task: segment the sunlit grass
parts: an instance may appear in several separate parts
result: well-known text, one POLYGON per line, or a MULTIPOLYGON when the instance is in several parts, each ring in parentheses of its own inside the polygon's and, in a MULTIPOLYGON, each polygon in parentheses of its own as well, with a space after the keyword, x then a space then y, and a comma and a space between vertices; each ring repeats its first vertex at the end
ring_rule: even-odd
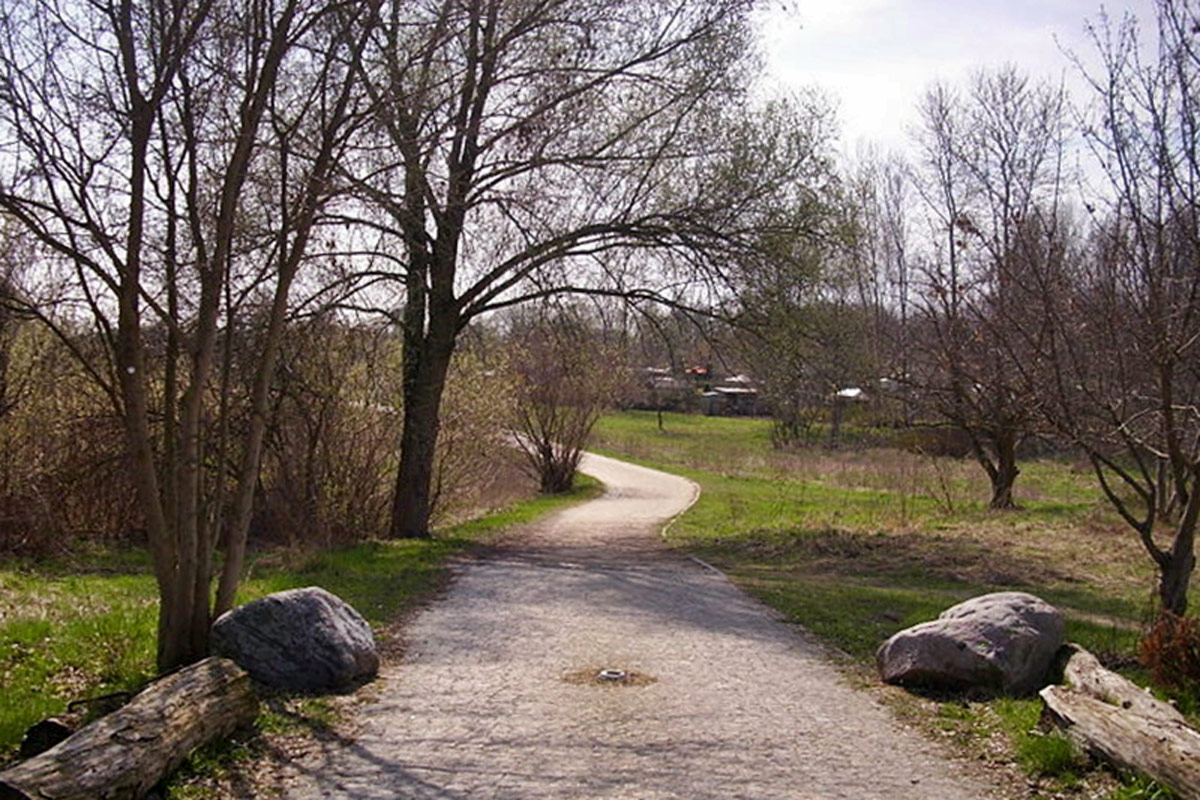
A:
POLYGON ((1073 635, 1106 652, 1133 647, 1135 627, 1142 622, 1152 579, 1151 565, 1097 495, 1086 470, 1067 461, 1039 460, 1022 465, 1026 494, 1018 511, 994 512, 986 509, 987 484, 981 468, 971 460, 927 457, 892 450, 830 451, 819 447, 784 453, 771 449, 768 422, 761 420, 664 414, 666 434, 658 430, 653 412, 627 412, 603 418, 596 443, 603 452, 624 456, 690 477, 703 487, 699 501, 669 529, 670 541, 717 565, 841 649, 866 659, 890 633, 932 616, 957 601, 992 590, 1034 591, 1067 612, 1073 635))

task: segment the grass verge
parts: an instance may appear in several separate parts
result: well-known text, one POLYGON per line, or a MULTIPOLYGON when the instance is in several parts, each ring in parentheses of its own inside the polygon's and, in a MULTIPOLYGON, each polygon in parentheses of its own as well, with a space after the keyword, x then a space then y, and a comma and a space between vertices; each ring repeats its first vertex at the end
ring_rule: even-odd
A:
MULTIPOLYGON (((80 551, 68 558, 37 562, 25 560, 0 564, 0 734, 0 765, 11 759, 26 728, 42 718, 65 713, 69 701, 119 691, 136 690, 153 675, 157 593, 146 555, 140 551, 80 551)), ((444 584, 447 558, 492 540, 504 530, 598 493, 598 483, 585 477, 571 494, 531 499, 438 532, 437 538, 423 541, 371 541, 340 550, 313 553, 269 551, 254 556, 239 592, 239 603, 281 590, 319 584, 351 604, 378 630, 437 591, 444 584)))

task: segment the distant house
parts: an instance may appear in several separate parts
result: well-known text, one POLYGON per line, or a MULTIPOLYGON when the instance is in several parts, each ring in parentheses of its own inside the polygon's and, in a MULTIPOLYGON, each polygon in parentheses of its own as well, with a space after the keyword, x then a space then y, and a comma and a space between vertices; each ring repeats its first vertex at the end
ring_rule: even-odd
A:
POLYGON ((684 379, 672 374, 670 370, 666 368, 647 367, 643 369, 643 385, 650 390, 663 393, 687 392, 691 388, 689 383, 684 379))
POLYGON ((837 391, 834 396, 834 402, 843 404, 854 403, 864 403, 869 402, 869 397, 863 389, 856 387, 847 387, 837 391))
POLYGON ((701 395, 701 411, 707 415, 714 416, 754 416, 761 413, 761 406, 758 389, 755 387, 753 379, 745 375, 736 375, 723 380, 701 395))
POLYGON ((711 367, 696 365, 686 369, 685 374, 695 387, 701 391, 709 391, 712 387, 712 372, 711 367))

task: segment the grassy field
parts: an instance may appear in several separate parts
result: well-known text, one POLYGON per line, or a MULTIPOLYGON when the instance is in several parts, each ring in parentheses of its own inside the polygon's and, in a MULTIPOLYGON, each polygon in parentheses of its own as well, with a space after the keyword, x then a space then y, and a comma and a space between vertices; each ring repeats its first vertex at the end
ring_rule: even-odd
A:
POLYGON ((986 476, 973 461, 923 456, 895 450, 867 450, 778 452, 770 449, 768 421, 666 414, 665 431, 658 431, 653 413, 629 412, 602 419, 594 443, 597 449, 668 469, 698 481, 704 490, 697 505, 669 529, 672 541, 727 570, 765 599, 785 609, 824 639, 857 658, 866 658, 893 632, 930 617, 954 602, 985 591, 1032 590, 1065 610, 1071 637, 1102 652, 1130 651, 1134 643, 1133 629, 1144 620, 1154 578, 1149 562, 1137 542, 1109 510, 1086 468, 1065 462, 1043 461, 1024 464, 1017 486, 1019 511, 989 512, 986 476))
MULTIPOLYGON (((1140 626, 1147 618, 1154 577, 1150 563, 1134 537, 1109 509, 1085 465, 1049 459, 1024 463, 1016 488, 1019 511, 989 512, 987 478, 975 461, 919 455, 894 449, 808 449, 783 453, 770 448, 768 421, 666 414, 660 431, 654 412, 626 412, 603 417, 594 436, 593 449, 687 476, 703 487, 699 502, 668 529, 669 542, 721 568, 743 587, 845 654, 850 674, 873 683, 873 655, 879 644, 896 631, 932 618, 952 604, 989 591, 1016 590, 1037 594, 1065 611, 1069 637, 1111 662, 1131 669, 1140 626)), ((973 757, 1017 761, 1033 776, 1045 774, 1055 787, 1075 785, 1081 761, 1063 740, 1034 733, 1041 702, 1009 699, 916 698, 897 691, 888 696, 899 711, 934 734, 967 748, 973 757)))
MULTIPOLYGON (((10 757, 27 727, 45 716, 62 714, 71 700, 140 687, 153 673, 157 594, 146 555, 142 551, 82 552, 54 561, 0 563, 0 748, 0 765, 10 757)), ((536 499, 442 531, 434 541, 376 541, 341 550, 311 554, 269 551, 253 556, 239 594, 239 603, 288 588, 319 585, 345 599, 379 629, 435 592, 444 579, 446 558, 484 542, 503 529, 529 520, 597 492, 595 481, 584 480, 572 495, 536 499)))

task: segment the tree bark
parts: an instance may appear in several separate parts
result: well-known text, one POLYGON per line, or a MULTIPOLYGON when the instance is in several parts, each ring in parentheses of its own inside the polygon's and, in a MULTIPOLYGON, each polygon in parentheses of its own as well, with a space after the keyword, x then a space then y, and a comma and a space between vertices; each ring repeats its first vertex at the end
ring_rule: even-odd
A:
POLYGON ((993 510, 1009 510, 1017 507, 1013 494, 1016 479, 1020 472, 1016 457, 1017 435, 1010 430, 990 431, 979 432, 966 428, 971 438, 972 448, 977 460, 988 475, 992 492, 989 508, 993 510))
POLYGON ((1179 711, 1169 704, 1156 699, 1152 694, 1117 674, 1103 667, 1094 655, 1077 645, 1071 644, 1063 647, 1059 660, 1062 665, 1063 681, 1070 687, 1111 705, 1118 706, 1134 714, 1166 723, 1187 724, 1179 711))
POLYGON ((1200 468, 1194 468, 1197 478, 1191 483, 1192 489, 1183 513, 1178 523, 1171 549, 1160 563, 1160 579, 1159 594, 1164 609, 1179 617, 1187 612, 1190 581, 1196 564, 1195 549, 1196 526, 1200 523, 1200 468))
POLYGON ((1058 725, 1084 749, 1121 768, 1136 770, 1169 787, 1184 799, 1200 800, 1200 733, 1180 722, 1171 722, 1149 717, 1062 686, 1047 686, 1040 694, 1058 725))
POLYGON ((241 724, 251 721, 257 713, 257 703, 248 674, 228 659, 209 658, 158 680, 119 710, 92 723, 44 753, 0 773, 0 800, 33 800, 52 797, 58 800, 84 800, 143 797, 196 747, 228 733, 241 724))
POLYGON ((1188 606, 1188 592, 1191 575, 1195 567, 1194 557, 1187 561, 1182 561, 1170 555, 1162 564, 1159 585, 1159 596, 1163 610, 1181 618, 1186 613, 1188 606))
POLYGON ((1015 437, 1008 435, 1002 435, 997 438, 996 444, 997 458, 995 471, 990 474, 992 486, 992 496, 989 506, 992 510, 1009 510, 1017 507, 1013 495, 1014 485, 1020 470, 1017 464, 1015 437))
POLYGON ((440 408, 447 376, 455 345, 455 335, 439 335, 435 332, 424 337, 420 347, 413 352, 406 347, 406 359, 416 358, 404 386, 403 430, 401 436, 400 462, 393 499, 390 533, 392 538, 427 539, 431 537, 430 522, 433 506, 433 482, 437 440, 440 427, 440 408))

